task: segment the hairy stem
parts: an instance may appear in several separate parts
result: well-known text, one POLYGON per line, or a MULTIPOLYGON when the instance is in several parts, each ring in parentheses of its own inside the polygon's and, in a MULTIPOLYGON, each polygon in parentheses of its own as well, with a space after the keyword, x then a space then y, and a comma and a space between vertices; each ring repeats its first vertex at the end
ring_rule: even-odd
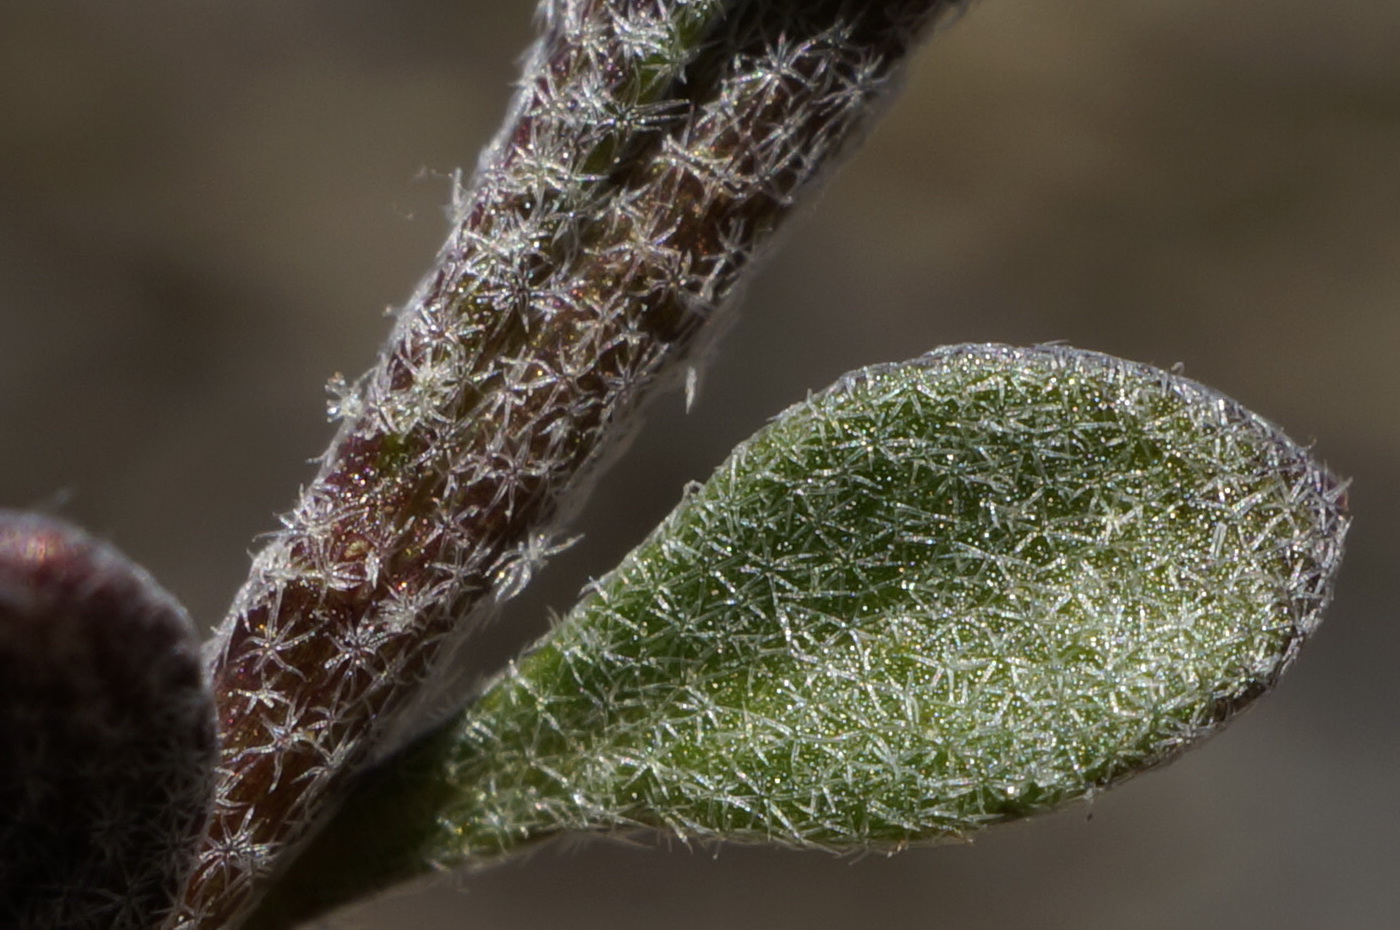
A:
POLYGON ((507 124, 485 156, 436 267, 402 313, 379 362, 337 406, 344 422, 315 479, 256 562, 211 648, 223 751, 213 822, 179 918, 180 927, 236 927, 285 853, 309 838, 356 769, 392 748, 385 740, 412 728, 403 719, 473 622, 524 579, 549 533, 651 387, 660 386, 694 348, 745 269, 800 193, 850 140, 924 28, 956 4, 947 0, 731 2, 561 0, 543 4, 543 29, 507 124))

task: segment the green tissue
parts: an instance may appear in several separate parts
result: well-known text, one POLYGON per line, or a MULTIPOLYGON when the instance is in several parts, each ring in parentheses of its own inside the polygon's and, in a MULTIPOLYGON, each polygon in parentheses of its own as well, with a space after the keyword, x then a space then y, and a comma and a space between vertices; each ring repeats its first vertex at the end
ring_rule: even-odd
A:
POLYGON ((421 868, 483 861, 565 831, 665 830, 683 837, 865 851, 948 839, 1081 797, 1178 754, 1271 686, 1319 621, 1338 564, 1346 523, 1341 485, 1274 426, 1209 388, 1157 369, 1067 347, 959 346, 906 363, 864 369, 786 411, 743 444, 545 638, 489 686, 463 714, 369 777, 321 842, 385 862, 380 882, 421 868))

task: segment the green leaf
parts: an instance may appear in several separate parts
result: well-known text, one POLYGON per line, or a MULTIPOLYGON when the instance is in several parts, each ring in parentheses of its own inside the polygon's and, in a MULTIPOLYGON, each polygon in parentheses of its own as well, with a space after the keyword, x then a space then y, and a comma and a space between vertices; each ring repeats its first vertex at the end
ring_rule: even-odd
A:
POLYGON ((1079 797, 1176 755, 1271 686, 1317 623, 1330 591, 1346 526, 1340 485, 1275 427, 1209 388, 1153 368, 1063 347, 961 346, 898 365, 867 368, 787 411, 745 443, 563 621, 450 725, 369 779, 320 846, 397 865, 479 862, 563 831, 657 828, 692 837, 847 850, 889 849, 955 837, 1079 797))

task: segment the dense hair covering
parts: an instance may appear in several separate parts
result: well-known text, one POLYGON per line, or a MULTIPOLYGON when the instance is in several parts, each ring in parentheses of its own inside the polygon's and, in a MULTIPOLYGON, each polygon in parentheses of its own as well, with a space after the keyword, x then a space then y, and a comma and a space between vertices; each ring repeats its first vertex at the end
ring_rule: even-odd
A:
POLYGON ((1318 623, 1338 566, 1346 523, 1343 486, 1275 427, 1214 390, 1155 368, 1060 346, 1028 348, 974 345, 942 349, 909 363, 865 369, 793 407, 746 442, 526 656, 499 678, 457 721, 366 781, 289 883, 335 901, 337 883, 386 883, 418 870, 484 862, 565 831, 660 829, 685 837, 867 852, 950 839, 1082 797, 1181 753, 1271 686, 1318 623), (335 850, 353 846, 368 873, 339 874, 335 850))

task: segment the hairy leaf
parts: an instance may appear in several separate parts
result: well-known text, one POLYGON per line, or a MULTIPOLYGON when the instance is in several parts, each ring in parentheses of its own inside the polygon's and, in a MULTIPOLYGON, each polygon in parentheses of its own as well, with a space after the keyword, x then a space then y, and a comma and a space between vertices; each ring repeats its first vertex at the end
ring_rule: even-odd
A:
POLYGON ((962 346, 941 350, 909 363, 865 369, 789 410, 745 443, 559 625, 456 721, 369 780, 323 842, 390 864, 478 862, 563 831, 658 828, 681 835, 845 850, 890 849, 955 837, 1080 797, 1176 755, 1271 686, 1318 623, 1338 561, 1346 523, 1339 484, 1275 427, 1209 388, 1154 368, 1063 347, 962 346))

